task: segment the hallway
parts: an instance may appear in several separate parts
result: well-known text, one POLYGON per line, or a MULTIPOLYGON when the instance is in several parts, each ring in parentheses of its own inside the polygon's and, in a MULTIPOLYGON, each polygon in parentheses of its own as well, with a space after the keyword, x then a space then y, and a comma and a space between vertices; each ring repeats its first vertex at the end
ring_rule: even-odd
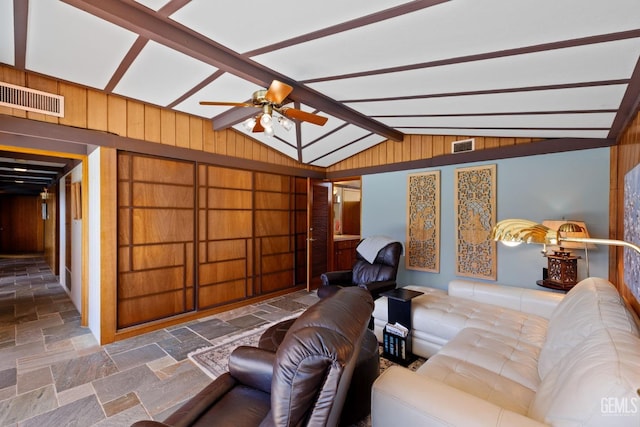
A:
POLYGON ((139 419, 163 419, 180 405, 212 380, 187 357, 189 353, 263 324, 273 322, 299 312, 317 301, 315 294, 300 291, 230 311, 103 346, 99 345, 88 329, 80 327, 80 315, 52 272, 42 258, 0 258, 0 426, 81 426, 127 426, 139 419))

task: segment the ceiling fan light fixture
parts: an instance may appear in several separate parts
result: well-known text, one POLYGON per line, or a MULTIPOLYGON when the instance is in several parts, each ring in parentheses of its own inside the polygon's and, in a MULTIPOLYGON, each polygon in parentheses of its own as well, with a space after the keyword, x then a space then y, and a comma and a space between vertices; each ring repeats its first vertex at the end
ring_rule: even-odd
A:
POLYGON ((256 123, 256 119, 253 117, 247 119, 243 122, 243 126, 248 132, 252 131, 256 123))
POLYGON ((274 131, 272 127, 270 126, 265 126, 264 129, 264 134, 268 137, 273 137, 274 135, 274 131))
POLYGON ((272 118, 271 114, 267 113, 263 113, 260 119, 260 123, 265 129, 266 131, 266 128, 271 127, 272 123, 272 118))
POLYGON ((286 131, 290 131, 293 127, 293 122, 285 117, 281 116, 278 117, 278 122, 282 128, 283 127, 286 131))

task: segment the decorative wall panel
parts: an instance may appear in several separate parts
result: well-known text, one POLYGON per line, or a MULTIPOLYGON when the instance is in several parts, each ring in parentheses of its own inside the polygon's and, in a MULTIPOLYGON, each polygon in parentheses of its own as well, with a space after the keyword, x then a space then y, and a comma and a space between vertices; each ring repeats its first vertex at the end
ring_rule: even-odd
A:
POLYGON ((439 269, 440 215, 440 171, 433 171, 421 173, 409 174, 407 184, 407 232, 405 248, 405 268, 437 273, 439 269))
MULTIPOLYGON (((640 218, 640 206, 637 201, 640 200, 640 165, 638 165, 626 173, 624 180, 624 240, 640 246, 640 223, 637 218, 640 218)), ((624 247, 624 280, 636 299, 640 299, 640 255, 632 249, 624 247)))
POLYGON ((488 237, 496 221, 496 165, 455 169, 455 175, 454 197, 456 221, 456 275, 492 280, 496 280, 496 243, 488 237))

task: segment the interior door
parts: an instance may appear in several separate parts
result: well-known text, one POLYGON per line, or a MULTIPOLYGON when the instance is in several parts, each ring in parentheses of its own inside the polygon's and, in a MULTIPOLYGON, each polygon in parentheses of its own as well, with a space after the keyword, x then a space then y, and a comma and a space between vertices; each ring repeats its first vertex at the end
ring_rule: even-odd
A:
POLYGON ((332 184, 329 182, 318 181, 309 179, 308 198, 308 207, 307 211, 309 227, 307 231, 307 290, 310 291, 317 288, 320 284, 320 275, 328 271, 329 261, 329 250, 332 244, 333 238, 331 231, 331 204, 332 184))

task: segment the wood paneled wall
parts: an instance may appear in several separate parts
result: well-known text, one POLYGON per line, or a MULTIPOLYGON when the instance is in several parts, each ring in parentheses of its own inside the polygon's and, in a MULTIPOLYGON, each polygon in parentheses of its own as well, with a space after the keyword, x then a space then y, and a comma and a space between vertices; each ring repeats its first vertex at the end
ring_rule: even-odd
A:
POLYGON ((13 254, 24 253, 42 253, 44 250, 44 223, 41 213, 41 200, 39 196, 5 195, 0 195, 0 252, 13 254))
POLYGON ((61 118, 0 106, 0 113, 18 117, 76 127, 108 132, 121 136, 140 140, 273 164, 322 172, 323 168, 302 164, 291 158, 232 129, 220 131, 214 131, 210 120, 208 120, 131 100, 115 95, 109 95, 96 90, 90 89, 8 67, 0 64, 0 81, 65 96, 65 116, 61 118))
MULTIPOLYGON (((624 180, 626 173, 640 163, 640 112, 638 112, 619 140, 618 145, 611 148, 610 212, 610 238, 624 240, 624 180)), ((616 283, 621 293, 633 307, 636 313, 640 316, 640 301, 638 301, 624 282, 624 260, 622 248, 612 247, 610 251, 610 280, 616 283)))
POLYGON ((327 172, 335 172, 369 167, 382 166, 396 163, 433 158, 444 155, 451 154, 452 148, 452 142, 473 138, 475 150, 479 150, 502 147, 533 142, 540 139, 525 138, 483 137, 457 136, 427 135, 405 135, 403 142, 386 141, 368 149, 327 168, 327 172))

